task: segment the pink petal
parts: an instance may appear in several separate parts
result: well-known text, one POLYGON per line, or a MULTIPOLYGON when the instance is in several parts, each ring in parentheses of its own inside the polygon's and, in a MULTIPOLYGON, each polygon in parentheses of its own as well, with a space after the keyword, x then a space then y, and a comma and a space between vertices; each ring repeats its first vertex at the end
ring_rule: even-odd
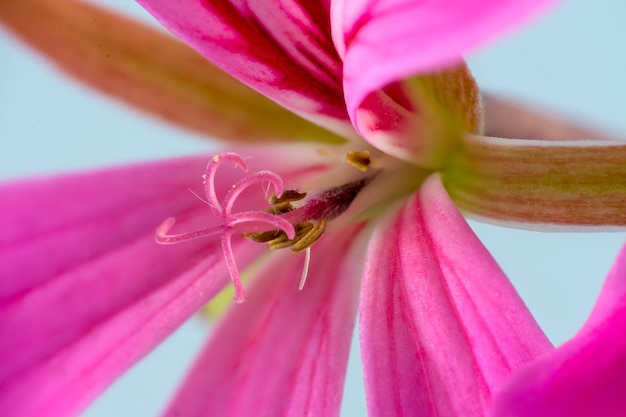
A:
POLYGON ((353 230, 342 230, 341 235, 325 236, 312 247, 312 256, 308 279, 302 291, 297 290, 303 263, 303 254, 283 252, 255 278, 245 303, 233 307, 218 327, 167 412, 167 416, 197 417, 202 416, 338 416, 340 407, 341 396, 358 297, 358 265, 362 260, 362 250, 348 250, 357 233, 353 230))
POLYGON ((110 250, 132 243, 141 233, 151 233, 160 222, 171 215, 198 207, 198 200, 192 197, 186 187, 198 188, 203 170, 210 155, 106 170, 94 173, 35 179, 2 186, 2 213, 1 224, 3 232, 0 236, 0 263, 4 269, 21 275, 20 279, 3 280, 0 287, 0 296, 5 300, 23 295, 51 277, 63 273, 78 263, 91 261, 110 250), (32 262, 35 254, 39 262, 32 262))
MULTIPOLYGON (((157 344, 222 288, 228 280, 219 241, 214 239, 201 239, 174 246, 159 246, 154 239, 155 228, 166 218, 176 215, 179 228, 208 226, 212 222, 210 210, 188 190, 202 190, 202 174, 209 156, 205 155, 79 174, 9 184, 0 188, 1 213, 0 268, 3 272, 0 291, 0 409, 12 416, 58 416, 75 414, 119 375, 157 344)), ((281 168, 289 180, 298 181, 319 170, 320 166, 298 166, 304 161, 290 153, 291 160, 270 148, 266 150, 244 150, 244 154, 257 157, 250 164, 254 170, 272 158, 278 158, 271 164, 281 168)), ((240 240, 235 245, 237 261, 243 267, 265 249, 262 245, 240 240)), ((234 171, 221 173, 219 193, 224 194, 235 180, 234 171)), ((256 203, 265 201, 264 191, 260 189, 256 203)))
POLYGON ((169 334, 228 281, 214 241, 206 240, 169 250, 154 243, 154 229, 163 218, 175 213, 192 212, 197 215, 198 202, 186 197, 185 187, 198 180, 207 156, 109 170, 90 174, 35 180, 2 187, 3 216, 1 221, 3 230, 0 269, 6 273, 0 285, 0 398, 0 409, 12 416, 50 415, 55 416, 75 414, 117 376, 169 334))
POLYGON ((419 193, 408 201, 397 215, 380 225, 375 231, 368 249, 361 299, 360 324, 366 391, 370 416, 484 416, 487 409, 491 394, 512 371, 550 348, 550 344, 501 270, 470 229, 445 192, 438 176, 431 176, 424 184, 419 193))
POLYGON ((626 415, 625 379, 626 375, 626 339, 623 332, 626 327, 626 246, 621 252, 607 279, 595 308, 586 324, 574 338, 556 350, 543 356, 515 374, 494 399, 493 416, 580 417, 586 416, 617 417, 626 415))
POLYGON ((161 0, 138 0, 141 4, 170 30, 212 62, 239 80, 291 110, 307 118, 321 115, 336 119, 347 120, 341 85, 341 64, 331 40, 328 8, 319 2, 290 0, 269 2, 265 0, 240 2, 233 1, 203 2, 196 0, 173 1, 161 0))
POLYGON ((344 60, 344 86, 347 105, 351 119, 355 122, 357 110, 367 95, 394 81, 400 80, 414 74, 430 73, 460 62, 463 54, 473 50, 505 32, 509 31, 542 10, 552 0, 520 0, 512 1, 490 0, 426 0, 420 1, 398 0, 338 0, 333 2, 331 16, 333 39, 337 49, 344 60))

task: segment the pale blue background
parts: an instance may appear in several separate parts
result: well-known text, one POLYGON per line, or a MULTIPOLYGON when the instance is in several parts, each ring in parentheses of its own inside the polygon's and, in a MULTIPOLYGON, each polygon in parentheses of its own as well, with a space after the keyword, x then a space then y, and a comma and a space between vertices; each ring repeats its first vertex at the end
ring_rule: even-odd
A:
MULTIPOLYGON (((0 177, 5 179, 192 153, 209 149, 207 142, 135 112, 69 81, 57 70, 46 65, 42 59, 22 47, 4 32, 0 31, 0 177)), ((586 120, 626 135, 626 55, 623 48, 626 31, 626 4, 619 0, 577 0, 566 3, 532 26, 470 57, 470 65, 482 88, 554 108, 577 119, 586 120)), ((622 233, 572 234, 546 234, 507 229, 472 223, 474 228, 510 277, 551 339, 558 345, 571 337, 590 311, 606 273, 626 236, 622 233)), ((208 327, 198 319, 191 321, 99 399, 84 416, 150 416, 158 414, 204 339, 208 327)), ((345 416, 366 415, 358 354, 358 343, 354 343, 343 410, 345 416)), ((130 1, 116 0, 113 6, 144 19, 151 19, 136 5, 130 1)))

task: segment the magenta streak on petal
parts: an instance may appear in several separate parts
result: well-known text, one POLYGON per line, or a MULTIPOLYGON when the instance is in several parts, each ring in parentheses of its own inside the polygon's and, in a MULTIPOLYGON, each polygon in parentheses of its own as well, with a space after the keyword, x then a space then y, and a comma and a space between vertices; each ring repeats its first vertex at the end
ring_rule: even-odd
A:
POLYGON ((441 186, 439 177, 434 175, 425 182, 417 195, 410 199, 398 213, 379 226, 373 235, 367 254, 360 309, 360 328, 368 408, 371 416, 484 416, 492 393, 511 372, 550 348, 550 344, 499 267, 480 243, 441 186))
POLYGON ((489 0, 380 0, 376 1, 360 0, 337 0, 332 4, 331 15, 333 39, 337 49, 344 60, 344 87, 349 116, 356 125, 357 111, 365 97, 391 83, 413 75, 433 72, 460 61, 462 56, 519 25, 553 2, 552 0, 521 0, 511 1, 489 0))
POLYGON ((587 323, 574 338, 557 349, 541 357, 516 373, 494 399, 494 405, 491 415, 495 417, 520 417, 524 416, 543 417, 585 417, 589 416, 620 417, 626 415, 625 379, 626 375, 626 338, 623 333, 626 328, 626 248, 624 246, 609 274, 598 301, 587 323))
POLYGON ((225 415, 232 416, 338 416, 343 383, 356 310, 359 271, 357 265, 362 263, 362 249, 352 246, 358 232, 353 228, 343 230, 341 234, 323 236, 312 248, 312 258, 307 284, 300 292, 298 285, 304 255, 278 251, 276 258, 255 277, 245 303, 233 306, 219 325, 165 415, 193 417, 225 415))
POLYGON ((307 71, 311 76, 340 91, 342 87, 341 82, 342 64, 335 50, 330 34, 330 22, 329 9, 320 2, 301 0, 282 0, 278 1, 258 0, 247 0, 248 4, 257 21, 263 28, 297 64, 307 71))
POLYGON ((242 2, 183 0, 179 1, 155 0, 139 0, 141 4, 171 31, 212 62, 241 81, 294 112, 304 115, 319 114, 342 120, 347 120, 341 82, 341 65, 330 39, 328 9, 315 2, 242 2))

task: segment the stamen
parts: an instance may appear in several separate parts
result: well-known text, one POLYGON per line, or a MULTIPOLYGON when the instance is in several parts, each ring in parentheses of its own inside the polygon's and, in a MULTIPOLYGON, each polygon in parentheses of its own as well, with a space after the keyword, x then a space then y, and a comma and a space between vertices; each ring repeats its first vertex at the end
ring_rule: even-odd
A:
POLYGON ((370 155, 369 151, 351 151, 346 154, 346 162, 352 165, 363 172, 366 172, 369 167, 371 163, 370 155))
MULTIPOLYGON (((176 222, 174 218, 167 219, 157 228, 155 238, 159 244, 173 244, 206 236, 219 235, 224 258, 235 289, 235 302, 244 302, 245 294, 232 247, 232 236, 239 231, 246 231, 243 236, 258 242, 266 242, 270 249, 280 249, 290 247, 293 252, 305 251, 304 267, 298 288, 303 289, 307 278, 311 254, 311 246, 319 239, 326 229, 327 223, 342 214, 366 185, 376 176, 377 172, 365 177, 349 180, 341 185, 328 188, 301 204, 296 204, 296 209, 292 203, 305 199, 307 194, 292 190, 283 190, 283 179, 272 171, 258 171, 239 180, 227 191, 223 201, 218 200, 215 184, 215 178, 218 167, 226 161, 233 163, 247 173, 248 167, 244 159, 235 153, 223 153, 213 157, 207 165, 204 177, 205 202, 217 217, 217 225, 209 228, 178 234, 167 234, 176 222), (275 192, 268 200, 272 207, 269 211, 248 211, 232 213, 235 202, 245 190, 255 184, 267 184, 266 197, 271 187, 275 192), (245 228, 240 227, 245 223, 245 228)), ((349 152, 346 158, 349 163, 366 172, 370 164, 369 151, 349 152)))
POLYGON ((316 241, 320 238, 324 231, 327 223, 327 218, 322 218, 319 222, 312 227, 304 236, 291 246, 291 251, 298 252, 304 250, 308 248, 316 241))
POLYGON ((277 238, 281 235, 284 235, 284 231, 276 230, 266 232, 258 233, 246 233, 242 235, 246 238, 249 238, 258 243, 263 243, 268 242, 277 238))
POLYGON ((283 202, 278 204, 271 206, 273 207, 267 211, 276 214, 282 214, 287 213, 293 210, 294 210, 294 208, 290 202, 283 202))
POLYGON ((295 252, 299 252, 305 250, 318 240, 325 230, 328 221, 334 219, 346 210, 364 186, 372 180, 375 176, 364 178, 328 189, 312 198, 299 208, 295 209, 291 206, 291 202, 303 199, 306 195, 293 190, 287 190, 281 198, 274 196, 269 199, 270 203, 288 204, 285 206, 281 206, 278 218, 289 220, 291 224, 296 224, 294 238, 277 230, 259 233, 249 233, 244 236, 259 242, 266 242, 271 250, 283 249, 289 247, 295 252))
POLYGON ((307 193, 300 193, 294 190, 285 190, 279 198, 275 195, 271 196, 268 202, 273 205, 279 204, 287 202, 293 202, 301 200, 306 197, 307 193))
POLYGON ((207 165, 204 177, 204 185, 206 197, 206 202, 219 220, 219 225, 214 227, 180 234, 167 234, 175 222, 174 218, 167 218, 156 230, 155 239, 159 244, 174 244, 201 237, 221 234, 221 244, 226 265, 231 277, 235 290, 235 302, 244 302, 245 294, 238 269, 235 260, 231 240, 234 230, 234 226, 244 223, 251 223, 251 228, 259 230, 260 234, 269 233, 280 233, 288 239, 294 239, 296 235, 295 227, 286 219, 270 213, 259 211, 251 211, 232 214, 232 208, 235 201, 247 187, 253 184, 267 182, 273 186, 276 195, 281 195, 283 191, 283 183, 281 178, 276 174, 270 171, 260 171, 244 178, 236 183, 229 191, 224 199, 223 204, 218 200, 215 188, 215 174, 219 166, 226 161, 233 162, 247 173, 248 168, 243 158, 236 153, 225 153, 215 155, 207 165), (262 224, 269 225, 270 232, 263 230, 262 224))
POLYGON ((307 247, 305 251, 305 256, 303 269, 300 282, 299 285, 299 290, 303 290, 308 274, 309 267, 311 254, 311 248, 307 247))
POLYGON ((309 222, 306 222, 296 225, 295 229, 296 233, 294 237, 290 238, 283 233, 279 236, 272 240, 267 242, 269 249, 274 250, 286 248, 291 247, 294 243, 299 241, 307 235, 314 227, 313 223, 309 222))
POLYGON ((280 197, 273 195, 270 197, 269 202, 272 206, 272 211, 276 214, 283 214, 293 210, 294 209, 291 203, 297 201, 301 200, 308 194, 304 193, 300 193, 294 190, 285 190, 280 197))
POLYGON ((268 247, 270 250, 274 250, 283 249, 288 247, 292 245, 293 242, 283 233, 281 233, 281 235, 276 238, 271 240, 267 242, 268 247))

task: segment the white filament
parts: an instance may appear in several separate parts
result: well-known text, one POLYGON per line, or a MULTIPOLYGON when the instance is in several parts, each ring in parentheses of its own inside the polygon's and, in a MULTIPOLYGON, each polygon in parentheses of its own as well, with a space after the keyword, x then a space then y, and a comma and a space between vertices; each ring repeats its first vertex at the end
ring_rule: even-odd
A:
POLYGON ((305 251, 305 257, 303 269, 299 285, 299 290, 302 290, 305 284, 308 274, 309 267, 311 254, 311 247, 307 247, 305 251))

